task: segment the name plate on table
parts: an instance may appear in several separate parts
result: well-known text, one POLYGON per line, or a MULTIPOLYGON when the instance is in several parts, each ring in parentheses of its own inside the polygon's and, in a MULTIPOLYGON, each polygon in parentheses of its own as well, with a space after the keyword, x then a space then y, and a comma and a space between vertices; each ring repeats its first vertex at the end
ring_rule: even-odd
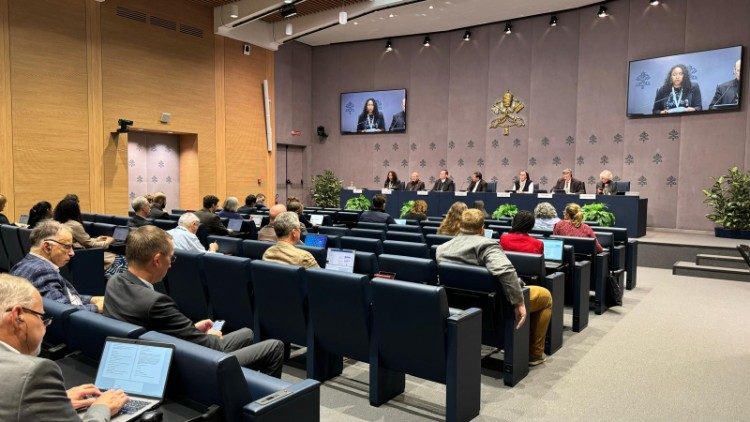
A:
POLYGON ((639 196, 639 192, 635 191, 627 191, 626 193, 625 191, 625 196, 639 196))
POLYGON ((382 194, 391 194, 392 192, 392 190, 390 189, 383 188, 381 191, 382 194))
POLYGON ((352 192, 355 194, 361 194, 363 191, 363 189, 352 189, 352 192))
POLYGON ((454 194, 457 197, 462 196, 460 197, 465 197, 467 196, 467 192, 465 191, 455 191, 454 194))
POLYGON ((417 191, 417 195, 420 196, 427 196, 429 193, 429 191, 423 190, 421 191, 417 191))
POLYGON ((497 192, 496 195, 496 197, 501 198, 507 198, 511 197, 511 193, 509 192, 497 192))
POLYGON ((546 199, 553 198, 553 193, 538 193, 537 196, 537 198, 542 198, 546 199))
POLYGON ((579 199, 596 199, 596 194, 580 194, 579 197, 579 199))

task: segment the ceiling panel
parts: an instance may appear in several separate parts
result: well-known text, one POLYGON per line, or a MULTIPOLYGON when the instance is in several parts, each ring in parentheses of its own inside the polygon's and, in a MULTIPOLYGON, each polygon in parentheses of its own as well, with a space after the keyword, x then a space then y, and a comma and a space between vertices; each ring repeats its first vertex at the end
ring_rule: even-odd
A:
MULTIPOLYGON (((359 3, 370 0, 304 0, 306 1, 301 1, 295 4, 298 13, 295 17, 313 14, 323 11, 342 7, 343 6, 359 3)), ((283 20, 283 19, 279 12, 275 12, 261 19, 264 21, 271 23, 277 22, 283 20)))

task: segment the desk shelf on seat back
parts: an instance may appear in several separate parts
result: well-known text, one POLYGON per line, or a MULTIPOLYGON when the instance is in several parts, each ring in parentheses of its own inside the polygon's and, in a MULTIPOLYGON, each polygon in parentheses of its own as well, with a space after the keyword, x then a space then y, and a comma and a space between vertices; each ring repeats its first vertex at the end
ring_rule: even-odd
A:
POLYGON ((566 245, 572 246, 577 257, 585 260, 591 262, 590 279, 590 290, 594 290, 594 310, 597 315, 601 314, 607 310, 606 300, 605 302, 606 292, 607 276, 609 273, 609 268, 608 264, 609 258, 609 252, 605 250, 603 253, 597 253, 595 248, 596 240, 592 238, 561 236, 552 236, 552 238, 562 239, 566 245))

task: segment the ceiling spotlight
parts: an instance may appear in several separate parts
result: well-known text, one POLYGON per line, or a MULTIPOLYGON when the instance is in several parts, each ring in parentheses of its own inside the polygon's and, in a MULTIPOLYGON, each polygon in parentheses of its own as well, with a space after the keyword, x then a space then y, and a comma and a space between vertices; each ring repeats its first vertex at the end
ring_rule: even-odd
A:
POLYGON ((284 0, 284 3, 289 4, 293 3, 294 0, 284 0))
POLYGON ((658 0, 650 0, 649 3, 652 6, 656 6, 660 4, 660 1, 658 0))
POLYGON ((463 40, 465 41, 469 41, 471 38, 471 34, 470 30, 467 29, 464 34, 463 36, 463 40))
POLYGON ((512 26, 510 22, 506 23, 504 31, 505 34, 511 34, 512 30, 512 26))
POLYGON ((292 23, 287 23, 285 26, 285 35, 290 36, 293 34, 293 27, 292 23))
POLYGON ((348 21, 348 16, 346 11, 340 11, 339 14, 339 22, 341 25, 345 25, 348 21))
POLYGON ((238 10, 238 5, 234 4, 230 5, 230 15, 229 13, 230 18, 235 19, 239 17, 238 10))
POLYGON ((289 18, 298 14, 295 6, 292 4, 286 4, 281 7, 280 12, 282 18, 289 18))
POLYGON ((423 43, 423 46, 428 47, 430 46, 430 38, 429 36, 425 36, 423 43))
POLYGON ((431 10, 435 8, 433 7, 435 6, 431 5, 427 8, 431 10))
POLYGON ((553 27, 557 26, 558 19, 557 19, 556 15, 552 14, 550 19, 549 26, 553 27))
POLYGON ((599 18, 603 18, 609 16, 607 9, 604 5, 601 5, 597 14, 597 15, 599 18))
POLYGON ((392 45, 392 43, 390 39, 388 39, 386 43, 385 50, 387 52, 391 52, 393 50, 392 45))

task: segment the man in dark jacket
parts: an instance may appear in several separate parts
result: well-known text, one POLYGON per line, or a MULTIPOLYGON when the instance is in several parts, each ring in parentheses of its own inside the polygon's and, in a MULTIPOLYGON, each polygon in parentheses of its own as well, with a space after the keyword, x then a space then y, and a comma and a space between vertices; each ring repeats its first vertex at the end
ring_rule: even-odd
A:
POLYGON ((206 195, 203 199, 203 208, 195 213, 204 229, 205 229, 206 235, 225 235, 229 234, 229 230, 222 224, 221 219, 216 213, 218 206, 219 198, 213 195, 206 195))
POLYGON ((363 212, 359 217, 359 222, 371 222, 391 224, 395 224, 395 220, 388 214, 385 211, 386 198, 380 194, 376 194, 373 198, 370 210, 363 212))

